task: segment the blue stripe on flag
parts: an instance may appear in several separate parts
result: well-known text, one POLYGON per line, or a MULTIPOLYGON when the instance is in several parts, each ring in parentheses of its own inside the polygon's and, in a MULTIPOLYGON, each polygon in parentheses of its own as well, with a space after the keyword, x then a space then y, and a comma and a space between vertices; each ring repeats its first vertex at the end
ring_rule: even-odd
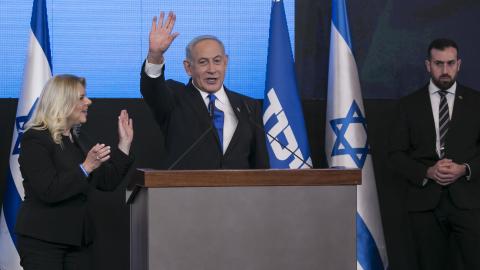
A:
POLYGON ((353 166, 347 155, 354 161, 357 167, 362 169, 363 178, 361 186, 357 187, 357 193, 358 199, 356 221, 357 235, 357 268, 365 270, 381 270, 388 267, 388 262, 378 204, 376 185, 373 169, 368 157, 369 151, 368 141, 366 135, 366 121, 363 107, 361 103, 362 97, 356 64, 354 59, 349 27, 346 0, 332 0, 332 18, 331 29, 328 92, 327 96, 326 139, 326 152, 329 165, 351 167, 353 166), (356 128, 348 128, 353 124, 356 128))
POLYGON ((33 109, 31 103, 35 104, 35 100, 40 94, 42 87, 51 76, 51 55, 48 29, 46 5, 45 0, 34 0, 32 8, 31 29, 33 36, 31 36, 30 41, 26 65, 25 64, 24 81, 21 97, 18 102, 17 113, 15 123, 15 133, 13 139, 17 138, 12 143, 11 163, 7 173, 7 184, 3 202, 2 211, 9 234, 2 233, 0 236, 1 246, 6 249, 0 251, 0 268, 4 269, 4 266, 10 270, 21 269, 19 256, 15 249, 17 243, 17 239, 14 232, 16 221, 20 206, 22 202, 23 190, 17 190, 16 184, 22 181, 18 171, 18 162, 14 157, 18 155, 21 145, 20 141, 24 130, 24 125, 28 120, 33 109), (37 42, 43 48, 39 52, 37 42), (43 70, 46 68, 50 70, 43 70))
POLYGON ((21 201, 22 201, 19 195, 17 190, 12 176, 10 170, 8 170, 6 190, 4 194, 3 203, 3 209, 6 223, 13 242, 14 242, 16 246, 16 236, 14 232, 14 229, 18 212, 20 205, 21 201))
POLYGON ((48 22, 46 4, 46 0, 34 0, 32 11, 31 23, 30 23, 32 31, 43 50, 48 61, 51 70, 53 72, 52 65, 49 34, 48 27, 48 22))
POLYGON ((335 26, 350 48, 350 50, 352 50, 352 46, 349 27, 348 19, 345 0, 332 0, 332 22, 335 26))
POLYGON ((383 270, 384 268, 380 254, 374 239, 372 235, 363 220, 361 216, 357 212, 356 217, 357 241, 357 260, 363 269, 374 270, 383 270))

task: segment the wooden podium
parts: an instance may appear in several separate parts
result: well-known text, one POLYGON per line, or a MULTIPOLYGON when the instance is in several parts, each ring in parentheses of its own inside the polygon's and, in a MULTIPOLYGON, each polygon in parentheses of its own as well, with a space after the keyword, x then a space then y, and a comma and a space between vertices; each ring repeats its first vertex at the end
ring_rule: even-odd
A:
POLYGON ((255 170, 164 171, 145 169, 138 169, 134 178, 133 189, 127 199, 130 205, 130 270, 185 270, 189 269, 224 270, 257 269, 261 270, 346 269, 356 269, 356 234, 355 225, 356 203, 356 185, 361 184, 361 171, 357 169, 255 170))

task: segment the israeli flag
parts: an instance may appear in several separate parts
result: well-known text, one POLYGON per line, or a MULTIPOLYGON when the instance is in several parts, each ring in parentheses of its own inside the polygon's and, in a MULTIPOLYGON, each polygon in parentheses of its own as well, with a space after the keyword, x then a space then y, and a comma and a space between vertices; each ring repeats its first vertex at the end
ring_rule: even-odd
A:
POLYGON ((24 190, 22 184, 23 179, 19 169, 18 158, 21 138, 24 132, 25 124, 31 117, 36 103, 44 85, 52 76, 51 54, 48 28, 46 4, 46 0, 34 0, 32 9, 31 26, 28 53, 25 65, 23 87, 18 103, 13 135, 10 155, 9 168, 7 174, 7 185, 0 215, 0 269, 6 269, 10 270, 21 269, 19 256, 16 247, 16 236, 14 232, 14 228, 19 207, 24 197, 24 190))
POLYGON ((365 114, 356 64, 353 54, 346 8, 345 0, 332 0, 332 13, 327 103, 326 133, 325 149, 329 167, 362 168, 362 185, 357 187, 357 213, 356 218, 357 240, 357 269, 372 270, 387 269, 388 261, 378 201, 377 192, 369 146, 367 138, 365 114))
POLYGON ((294 64, 284 7, 282 0, 273 0, 271 11, 267 68, 266 84, 263 107, 263 121, 265 128, 267 146, 271 168, 288 168, 292 169, 307 168, 311 168, 312 166, 308 141, 300 98, 298 94, 294 64))

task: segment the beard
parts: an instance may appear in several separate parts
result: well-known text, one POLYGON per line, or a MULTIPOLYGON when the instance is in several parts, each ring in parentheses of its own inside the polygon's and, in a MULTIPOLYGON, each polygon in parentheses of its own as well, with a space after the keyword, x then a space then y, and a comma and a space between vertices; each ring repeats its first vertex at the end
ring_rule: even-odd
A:
POLYGON ((455 82, 456 78, 456 76, 454 77, 453 78, 448 75, 442 75, 438 78, 432 78, 433 83, 441 90, 446 90, 450 88, 455 82))

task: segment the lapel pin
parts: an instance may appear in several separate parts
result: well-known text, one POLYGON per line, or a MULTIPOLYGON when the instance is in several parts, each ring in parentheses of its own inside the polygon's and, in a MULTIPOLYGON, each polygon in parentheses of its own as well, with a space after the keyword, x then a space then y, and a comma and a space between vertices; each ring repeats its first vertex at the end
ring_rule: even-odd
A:
POLYGON ((239 112, 241 112, 239 107, 236 107, 236 110, 239 112))
POLYGON ((461 95, 457 97, 461 100, 463 100, 463 96, 462 97, 461 95))

